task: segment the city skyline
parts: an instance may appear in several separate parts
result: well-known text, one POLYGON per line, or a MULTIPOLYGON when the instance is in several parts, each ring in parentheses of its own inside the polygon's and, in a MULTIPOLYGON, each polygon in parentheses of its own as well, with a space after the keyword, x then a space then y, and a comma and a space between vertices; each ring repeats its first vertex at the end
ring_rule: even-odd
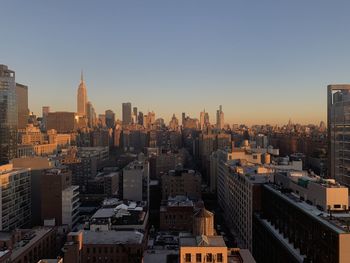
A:
POLYGON ((90 99, 99 114, 111 108, 121 120, 121 105, 128 100, 145 112, 150 108, 169 121, 173 113, 179 118, 182 111, 197 118, 204 107, 214 117, 218 105, 223 105, 226 123, 284 124, 290 119, 299 123, 318 123, 326 120, 326 88, 327 84, 350 83, 347 65, 349 58, 347 48, 350 43, 346 20, 349 3, 342 1, 331 3, 324 1, 295 1, 283 5, 270 2, 253 4, 232 2, 212 3, 207 1, 174 3, 158 1, 139 3, 106 2, 103 6, 93 2, 74 2, 62 1, 43 5, 39 2, 29 3, 17 1, 2 3, 3 14, 0 19, 2 38, 0 48, 5 51, 0 56, 2 63, 16 70, 18 82, 28 86, 30 110, 39 115, 42 106, 50 105, 52 110, 76 111, 75 94, 81 68, 83 68, 90 99), (18 14, 16 19, 11 21, 11 27, 6 26, 13 13, 18 14))
MULTIPOLYGON (((77 105, 86 105, 85 108, 90 104, 91 105, 92 101, 87 101, 87 97, 86 94, 88 90, 85 80, 83 78, 83 72, 81 72, 80 78, 80 82, 78 86, 77 92, 76 105, 71 106, 64 105, 64 107, 57 109, 54 108, 50 105, 42 105, 40 110, 39 108, 37 113, 30 108, 29 107, 30 112, 38 116, 42 115, 43 108, 49 107, 51 111, 58 112, 74 112, 81 116, 83 114, 77 109, 82 106, 77 105), (79 95, 83 86, 85 94, 85 99, 86 103, 80 102, 79 95)), ((205 107, 197 112, 187 112, 176 110, 179 112, 173 111, 171 116, 159 114, 158 116, 156 111, 148 107, 146 111, 142 109, 139 111, 145 114, 154 112, 156 115, 156 119, 161 118, 165 120, 165 123, 169 123, 172 119, 174 115, 179 120, 182 114, 185 113, 189 117, 196 119, 200 122, 203 111, 208 115, 210 119, 209 123, 212 125, 217 125, 218 112, 222 112, 222 105, 219 105, 220 109, 218 111, 217 109, 211 110, 214 112, 208 112, 205 107)), ((273 125, 284 125, 290 122, 294 124, 300 124, 304 125, 313 124, 317 125, 321 122, 325 122, 325 119, 316 120, 315 122, 309 121, 296 121, 291 118, 287 119, 281 118, 279 122, 275 119, 270 122, 266 121, 269 119, 258 120, 258 122, 250 121, 246 121, 242 120, 242 122, 236 121, 230 122, 225 120, 224 125, 240 124, 251 125, 264 125, 268 124, 273 125)), ((122 102, 120 109, 107 108, 96 114, 103 114, 107 111, 111 111, 115 114, 116 120, 123 121, 123 104, 130 104, 130 102, 122 102)), ((136 105, 131 102, 131 106, 133 107, 136 105)), ((244 113, 243 111, 238 113, 244 113)))

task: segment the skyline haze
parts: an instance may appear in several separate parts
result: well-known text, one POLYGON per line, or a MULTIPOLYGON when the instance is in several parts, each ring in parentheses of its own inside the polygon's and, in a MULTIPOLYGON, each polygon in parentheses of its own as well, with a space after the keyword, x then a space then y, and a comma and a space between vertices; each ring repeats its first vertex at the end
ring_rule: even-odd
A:
POLYGON ((271 1, 253 4, 239 2, 181 1, 176 3, 155 1, 145 3, 108 1, 101 5, 92 1, 58 2, 43 5, 40 1, 32 2, 11 1, 2 3, 3 14, 0 18, 1 40, 1 62, 16 71, 16 82, 27 85, 29 90, 29 107, 35 114, 40 115, 42 106, 49 105, 52 111, 76 111, 76 90, 79 83, 80 70, 83 69, 90 100, 99 114, 111 108, 121 120, 121 103, 129 101, 144 113, 149 110, 169 121, 174 112, 179 120, 182 112, 197 118, 205 107, 213 124, 218 105, 223 105, 226 123, 284 124, 289 120, 300 123, 318 123, 326 120, 326 88, 328 84, 350 83, 347 65, 350 56, 346 49, 350 43, 350 38, 347 28, 347 11, 350 4, 345 1, 330 2, 324 1, 297 1, 282 4, 271 1), (11 19, 12 13, 16 13, 16 19, 11 19))

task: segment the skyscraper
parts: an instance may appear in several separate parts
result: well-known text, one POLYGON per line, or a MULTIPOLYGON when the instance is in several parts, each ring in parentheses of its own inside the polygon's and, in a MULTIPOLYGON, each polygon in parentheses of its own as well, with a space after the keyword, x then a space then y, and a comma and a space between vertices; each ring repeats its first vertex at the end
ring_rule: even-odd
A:
POLYGON ((115 125, 115 113, 111 110, 106 110, 105 112, 106 126, 109 128, 113 128, 115 125))
POLYGON ((88 126, 91 128, 95 126, 96 126, 96 113, 94 108, 91 102, 89 101, 87 104, 87 109, 86 107, 87 114, 88 126))
POLYGON ((133 107, 133 114, 132 119, 134 124, 137 124, 138 122, 138 111, 137 107, 133 107))
POLYGON ((24 85, 17 83, 16 84, 16 90, 17 102, 18 110, 17 108, 18 114, 18 129, 24 129, 26 126, 28 122, 29 113, 28 104, 28 87, 24 85))
POLYGON ((222 105, 220 105, 219 108, 219 110, 217 110, 216 123, 217 129, 221 129, 219 130, 223 129, 224 125, 224 114, 222 110, 222 105))
POLYGON ((48 106, 43 106, 42 109, 42 128, 45 132, 47 128, 47 118, 50 111, 50 107, 48 106))
POLYGON ((186 115, 185 112, 182 112, 182 126, 186 125, 185 124, 186 115))
POLYGON ((132 110, 131 103, 129 102, 125 103, 123 103, 122 106, 122 117, 123 125, 126 125, 131 124, 132 120, 132 110))
POLYGON ((202 130, 206 127, 210 125, 209 119, 209 115, 206 111, 205 113, 205 108, 204 111, 200 113, 200 129, 202 130))
POLYGON ((6 65, 0 65, 0 164, 8 163, 9 160, 16 157, 17 145, 17 127, 18 123, 17 102, 16 93, 15 72, 11 70, 10 71, 6 65))
POLYGON ((77 111, 78 115, 82 116, 86 116, 87 95, 87 91, 85 83, 83 77, 83 73, 81 73, 81 80, 78 88, 77 95, 77 111))
POLYGON ((138 116, 138 124, 143 125, 143 119, 144 117, 143 112, 139 111, 138 116))
POLYGON ((350 85, 328 85, 327 90, 327 115, 328 137, 328 176, 335 179, 340 183, 350 187, 350 162, 348 161, 350 157, 350 134, 349 136, 350 128, 350 85))

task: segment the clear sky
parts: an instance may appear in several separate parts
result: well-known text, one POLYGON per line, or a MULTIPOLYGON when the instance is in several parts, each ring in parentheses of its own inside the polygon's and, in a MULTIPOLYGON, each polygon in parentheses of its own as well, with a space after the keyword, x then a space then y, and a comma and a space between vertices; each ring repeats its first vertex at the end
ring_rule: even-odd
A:
POLYGON ((350 1, 297 0, 289 1, 232 1, 195 0, 123 1, 25 1, 10 0, 0 2, 0 63, 7 65, 16 72, 16 81, 29 86, 29 109, 39 114, 43 105, 50 105, 52 110, 76 111, 76 90, 79 83, 81 69, 83 68, 89 96, 98 114, 109 108, 116 112, 117 117, 121 117, 121 103, 129 101, 143 111, 154 110, 157 117, 161 116, 168 120, 174 112, 180 120, 180 113, 184 111, 194 117, 199 117, 199 113, 204 107, 210 114, 212 123, 215 119, 215 109, 222 103, 225 114, 225 123, 286 123, 290 117, 294 122, 309 123, 326 119, 326 85, 332 83, 350 83, 350 1))

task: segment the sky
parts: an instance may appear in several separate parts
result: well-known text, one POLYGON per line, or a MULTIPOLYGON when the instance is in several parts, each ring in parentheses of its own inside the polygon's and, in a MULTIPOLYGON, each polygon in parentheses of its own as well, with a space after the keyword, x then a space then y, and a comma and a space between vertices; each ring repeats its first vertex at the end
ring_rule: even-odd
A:
POLYGON ((16 81, 29 86, 29 106, 31 111, 41 116, 41 106, 49 105, 52 111, 76 111, 76 94, 80 79, 80 73, 83 68, 89 99, 99 114, 110 108, 121 118, 121 102, 130 102, 144 112, 155 110, 156 117, 162 117, 168 121, 173 113, 181 120, 181 112, 199 118, 199 114, 204 108, 210 115, 210 121, 215 123, 215 110, 222 104, 226 123, 266 124, 278 124, 287 123, 289 119, 299 123, 318 123, 326 118, 326 85, 334 83, 350 83, 350 38, 349 21, 350 1, 298 0, 290 1, 270 0, 242 1, 185 0, 109 1, 71 0, 55 1, 20 1, 14 0, 1 2, 0 29, 0 64, 4 64, 16 72, 16 81))

